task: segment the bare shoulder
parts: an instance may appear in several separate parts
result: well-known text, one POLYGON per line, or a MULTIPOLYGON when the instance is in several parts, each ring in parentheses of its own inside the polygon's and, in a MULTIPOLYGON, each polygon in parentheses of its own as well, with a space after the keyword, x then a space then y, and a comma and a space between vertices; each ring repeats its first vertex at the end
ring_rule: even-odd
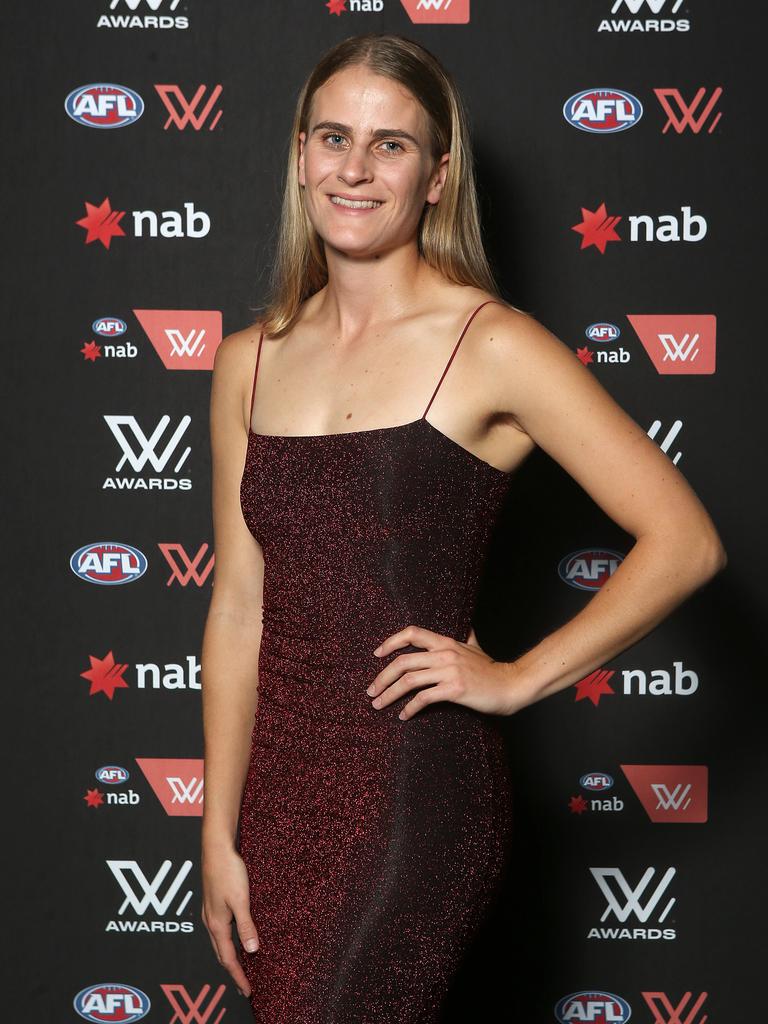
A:
POLYGON ((224 337, 217 349, 214 360, 214 369, 221 368, 227 373, 231 367, 240 365, 251 357, 255 358, 261 330, 261 322, 257 321, 252 325, 229 334, 224 337))
POLYGON ((212 409, 221 409, 240 412, 245 426, 250 392, 254 371, 261 326, 258 322, 250 326, 226 335, 218 346, 214 358, 212 382, 212 409))
POLYGON ((531 314, 504 304, 495 303, 483 309, 474 333, 473 344, 478 370, 482 374, 490 395, 495 399, 497 412, 510 415, 529 432, 526 421, 533 427, 539 413, 545 413, 553 395, 558 394, 565 400, 569 395, 574 407, 581 401, 586 402, 585 407, 600 396, 605 402, 609 398, 602 386, 571 349, 531 314))

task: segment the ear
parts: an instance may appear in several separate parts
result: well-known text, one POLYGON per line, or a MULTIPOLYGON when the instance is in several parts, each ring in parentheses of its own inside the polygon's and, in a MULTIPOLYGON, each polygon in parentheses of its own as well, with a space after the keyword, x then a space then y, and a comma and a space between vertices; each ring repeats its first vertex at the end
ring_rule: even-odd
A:
POLYGON ((445 152, 441 157, 439 162, 429 179, 429 188, 425 201, 433 205, 437 204, 441 196, 448 170, 450 154, 445 152))
POLYGON ((305 187, 304 162, 304 147, 306 139, 306 134, 303 130, 298 136, 299 142, 299 150, 298 173, 299 184, 305 187))

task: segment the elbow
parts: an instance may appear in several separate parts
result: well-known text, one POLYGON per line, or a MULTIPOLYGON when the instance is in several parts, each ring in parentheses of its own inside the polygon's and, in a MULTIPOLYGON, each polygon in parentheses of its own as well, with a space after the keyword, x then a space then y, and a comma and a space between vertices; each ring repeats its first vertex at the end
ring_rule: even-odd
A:
POLYGON ((726 567, 728 560, 725 548, 716 530, 713 526, 703 537, 703 549, 700 559, 703 570, 703 582, 707 582, 713 578, 726 567))

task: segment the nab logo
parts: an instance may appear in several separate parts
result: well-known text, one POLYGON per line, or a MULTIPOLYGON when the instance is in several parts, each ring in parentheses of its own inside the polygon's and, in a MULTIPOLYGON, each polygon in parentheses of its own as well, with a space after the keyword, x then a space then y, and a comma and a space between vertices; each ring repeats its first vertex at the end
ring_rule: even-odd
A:
POLYGON ((580 130, 595 134, 605 134, 623 131, 636 125, 642 117, 643 109, 641 102, 631 94, 620 90, 603 88, 584 90, 570 97, 563 106, 563 116, 568 123, 580 130))
POLYGON ((70 118, 77 123, 88 127, 106 129, 123 127, 136 122, 144 111, 144 103, 140 95, 127 87, 113 84, 99 83, 80 87, 70 92, 65 101, 65 109, 70 118))
MULTIPOLYGON (((152 238, 200 238, 208 235, 211 225, 211 218, 206 212, 195 210, 193 202, 184 202, 185 215, 173 210, 163 210, 159 215, 153 210, 136 210, 131 213, 134 237, 141 238, 146 234, 152 238)), ((98 206, 85 201, 86 215, 75 222, 86 231, 85 245, 98 240, 106 249, 110 248, 113 237, 126 237, 126 232, 121 225, 125 212, 112 209, 109 196, 98 206)))
POLYGON ((417 24, 467 24, 470 20, 470 0, 400 0, 412 23, 417 24))
MULTIPOLYGON (((682 206, 680 219, 676 214, 662 214, 655 217, 647 214, 627 215, 630 228, 629 242, 698 242, 707 236, 708 225, 704 215, 692 213, 691 206, 682 206)), ((580 247, 581 251, 593 245, 603 255, 608 243, 622 241, 616 229, 623 216, 609 215, 604 202, 594 211, 581 207, 582 221, 570 227, 582 236, 580 247)))
POLYGON ((584 549, 566 555, 558 564, 558 574, 562 580, 574 588, 594 592, 598 590, 616 570, 624 558, 624 554, 608 549, 584 549))

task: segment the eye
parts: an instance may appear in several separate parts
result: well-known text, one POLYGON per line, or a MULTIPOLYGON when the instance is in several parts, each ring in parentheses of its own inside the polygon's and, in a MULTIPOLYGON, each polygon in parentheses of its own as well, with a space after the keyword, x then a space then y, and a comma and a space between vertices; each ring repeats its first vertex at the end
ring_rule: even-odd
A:
MULTIPOLYGON (((328 141, 332 139, 343 139, 342 135, 335 132, 325 134, 327 135, 322 136, 324 141, 328 141)), ((337 143, 330 143, 334 148, 338 148, 337 143)))
MULTIPOLYGON (((403 149, 402 145, 398 142, 394 140, 388 140, 383 143, 383 145, 391 145, 395 146, 401 150, 403 149)), ((391 153, 395 151, 390 150, 391 153)))

